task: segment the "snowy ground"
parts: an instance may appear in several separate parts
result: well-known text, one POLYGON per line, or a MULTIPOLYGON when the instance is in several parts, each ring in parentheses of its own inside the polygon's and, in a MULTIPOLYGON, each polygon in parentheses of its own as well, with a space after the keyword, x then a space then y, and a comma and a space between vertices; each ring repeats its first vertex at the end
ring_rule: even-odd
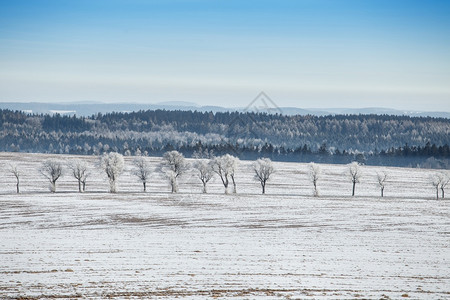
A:
MULTIPOLYGON (((364 176, 357 186, 357 197, 351 197, 351 183, 345 176, 346 166, 322 165, 324 174, 320 182, 321 197, 313 198, 305 164, 276 163, 277 172, 267 187, 267 195, 260 195, 260 185, 253 180, 249 162, 243 162, 237 174, 238 195, 225 195, 217 177, 210 186, 210 194, 202 195, 200 181, 190 174, 180 181, 180 194, 170 194, 167 182, 156 173, 146 193, 141 192, 141 185, 130 174, 132 158, 127 159, 127 169, 121 177, 118 194, 108 194, 108 183, 95 165, 97 158, 81 157, 91 163, 92 175, 87 184, 88 193, 78 195, 76 181, 68 175, 57 181, 57 194, 49 194, 45 179, 36 171, 43 160, 52 156, 70 161, 74 156, 54 156, 27 154, 0 153, 0 298, 168 298, 182 297, 195 299, 212 297, 263 298, 430 298, 450 298, 450 201, 434 200, 434 190, 427 180, 432 170, 386 168, 389 175, 384 198, 380 198, 376 182, 376 171, 381 168, 363 167, 364 176), (15 194, 15 178, 4 170, 14 160, 23 171, 20 196, 15 194)), ((155 168, 159 159, 151 158, 155 168)))

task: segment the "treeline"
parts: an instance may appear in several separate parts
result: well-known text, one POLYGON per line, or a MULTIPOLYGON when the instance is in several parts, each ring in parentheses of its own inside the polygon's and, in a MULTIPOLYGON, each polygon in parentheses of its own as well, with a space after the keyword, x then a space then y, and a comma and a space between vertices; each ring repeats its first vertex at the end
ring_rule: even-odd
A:
POLYGON ((450 119, 441 118, 375 115, 297 116, 261 113, 174 111, 159 110, 124 113, 97 114, 90 117, 27 114, 19 111, 0 110, 0 151, 12 151, 96 155, 111 151, 119 152, 126 155, 143 154, 158 156, 169 150, 177 150, 189 157, 206 149, 218 155, 232 153, 241 159, 256 159, 262 156, 281 161, 289 161, 333 163, 348 163, 354 160, 368 164, 398 166, 414 166, 427 164, 431 167, 447 167, 450 156, 449 148, 450 140, 450 119))

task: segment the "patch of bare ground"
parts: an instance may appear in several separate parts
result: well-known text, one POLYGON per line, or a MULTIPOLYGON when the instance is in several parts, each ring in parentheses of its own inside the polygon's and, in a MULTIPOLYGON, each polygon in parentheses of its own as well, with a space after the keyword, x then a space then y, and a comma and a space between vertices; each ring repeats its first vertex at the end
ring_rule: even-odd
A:
POLYGON ((118 214, 110 216, 112 222, 120 224, 137 225, 165 226, 179 226, 188 225, 187 222, 176 219, 156 217, 140 217, 128 215, 120 215, 118 214))

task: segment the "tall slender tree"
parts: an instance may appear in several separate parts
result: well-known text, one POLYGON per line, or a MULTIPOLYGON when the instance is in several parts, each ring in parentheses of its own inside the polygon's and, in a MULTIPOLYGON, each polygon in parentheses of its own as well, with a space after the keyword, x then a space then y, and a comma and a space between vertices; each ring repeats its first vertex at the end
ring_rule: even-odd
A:
POLYGON ((360 164, 355 161, 349 164, 348 165, 348 173, 352 182, 352 196, 356 195, 355 194, 355 190, 356 184, 360 182, 361 174, 361 169, 360 164))
POLYGON ((9 169, 11 173, 15 176, 16 180, 16 193, 19 194, 20 192, 19 183, 20 185, 20 176, 21 174, 19 170, 17 165, 13 164, 11 164, 9 169))
POLYGON ((309 165, 309 176, 310 180, 312 183, 314 188, 313 193, 314 197, 318 197, 319 195, 319 190, 317 186, 317 184, 320 178, 321 174, 321 169, 319 165, 315 163, 311 162, 309 165))
POLYGON ((377 173, 377 181, 381 191, 381 197, 385 197, 384 196, 385 183, 387 179, 387 173, 385 171, 381 171, 377 173))

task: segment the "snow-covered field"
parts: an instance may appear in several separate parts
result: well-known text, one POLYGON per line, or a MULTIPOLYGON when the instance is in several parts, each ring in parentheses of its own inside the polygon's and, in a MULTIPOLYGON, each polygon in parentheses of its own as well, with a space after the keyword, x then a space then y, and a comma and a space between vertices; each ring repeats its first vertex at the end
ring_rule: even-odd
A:
MULTIPOLYGON (((450 297, 450 201, 437 199, 428 178, 435 171, 415 169, 387 168, 388 178, 384 198, 380 198, 376 180, 377 167, 363 167, 363 176, 356 188, 356 197, 351 197, 351 182, 346 176, 346 166, 322 165, 323 175, 319 183, 321 197, 313 198, 307 164, 275 163, 277 170, 267 187, 265 195, 261 195, 259 183, 253 180, 250 162, 242 162, 237 174, 238 195, 225 195, 218 177, 209 186, 209 194, 201 194, 201 182, 191 173, 180 180, 180 193, 172 195, 166 181, 157 172, 149 184, 147 193, 143 193, 141 184, 130 174, 132 158, 126 158, 127 167, 119 181, 119 194, 108 194, 108 182, 96 165, 96 157, 80 157, 90 162, 92 174, 87 183, 87 193, 79 195, 76 180, 67 174, 57 182, 57 193, 49 194, 47 181, 37 170, 44 159, 54 157, 68 161, 75 156, 56 156, 32 154, 0 153, 0 298, 171 298, 180 297, 196 299, 213 297, 262 298, 417 298, 442 299, 450 297), (13 160, 22 171, 20 195, 15 194, 15 178, 4 170, 13 160)), ((159 158, 148 158, 156 168, 159 158)))

